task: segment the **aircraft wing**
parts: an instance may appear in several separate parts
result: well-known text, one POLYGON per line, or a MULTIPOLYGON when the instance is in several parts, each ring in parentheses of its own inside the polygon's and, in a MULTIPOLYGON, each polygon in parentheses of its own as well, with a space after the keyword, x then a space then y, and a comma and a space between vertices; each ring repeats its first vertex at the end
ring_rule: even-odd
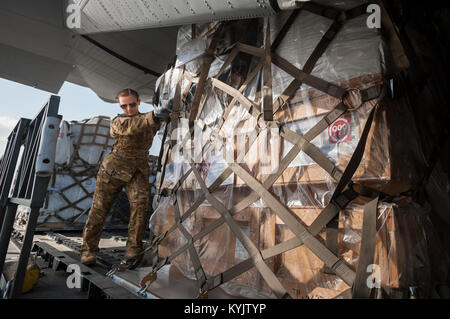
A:
POLYGON ((136 88, 141 94, 144 101, 151 100, 157 75, 163 72, 174 56, 178 26, 171 27, 92 34, 88 36, 80 34, 65 27, 64 4, 62 0, 1 0, 0 5, 0 77, 54 93, 58 92, 65 81, 89 87, 103 100, 113 102, 117 92, 126 87, 136 88))
POLYGON ((232 0, 228 1, 216 0, 199 1, 161 0, 72 0, 68 1, 54 0, 1 0, 0 5, 0 77, 4 78, 54 93, 58 92, 65 81, 89 87, 103 100, 113 102, 117 92, 126 87, 132 87, 139 91, 144 101, 151 101, 156 80, 175 56, 178 25, 219 20, 265 16, 275 12, 273 6, 274 0, 232 0), (74 3, 81 11, 81 27, 73 29, 67 28, 67 20, 70 13, 67 6, 74 3))

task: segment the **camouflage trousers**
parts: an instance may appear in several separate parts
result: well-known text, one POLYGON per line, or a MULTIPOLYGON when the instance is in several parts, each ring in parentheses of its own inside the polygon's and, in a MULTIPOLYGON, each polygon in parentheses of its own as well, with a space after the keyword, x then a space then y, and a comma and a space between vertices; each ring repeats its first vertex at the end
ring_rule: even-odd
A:
POLYGON ((98 173, 95 192, 88 218, 83 231, 83 238, 82 251, 97 252, 103 227, 109 211, 115 200, 124 186, 130 203, 130 214, 127 245, 126 257, 131 257, 142 251, 143 247, 142 242, 148 222, 148 217, 150 188, 148 179, 138 169, 129 182, 125 182, 109 175, 101 168, 98 173))

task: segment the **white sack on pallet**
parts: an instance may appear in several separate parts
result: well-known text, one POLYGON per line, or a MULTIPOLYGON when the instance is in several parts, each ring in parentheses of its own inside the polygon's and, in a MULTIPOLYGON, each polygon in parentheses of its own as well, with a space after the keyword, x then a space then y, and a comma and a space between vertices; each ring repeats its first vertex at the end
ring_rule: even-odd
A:
MULTIPOLYGON (((391 59, 389 51, 378 29, 368 27, 366 22, 369 15, 362 15, 346 22, 342 28, 330 44, 325 52, 318 60, 311 74, 317 77, 332 83, 338 83, 369 74, 389 73, 391 66, 391 59)), ((307 60, 328 29, 332 24, 332 20, 307 11, 302 10, 275 52, 301 70, 307 60)), ((278 97, 294 78, 273 64, 273 94, 274 98, 278 97)), ((292 12, 286 11, 270 18, 271 41, 274 41, 278 33, 292 12)), ((312 88, 304 84, 300 90, 306 91, 312 88)), ((359 1, 360 5, 366 1, 359 1)))
MULTIPOLYGON (((48 188, 48 196, 38 218, 38 227, 55 227, 82 226, 86 221, 92 201, 92 196, 95 190, 96 180, 96 170, 95 165, 99 165, 105 156, 110 152, 113 142, 112 138, 106 139, 109 134, 110 119, 102 115, 81 121, 62 121, 60 127, 60 133, 57 141, 55 165, 55 172, 50 181, 48 188), (71 202, 75 205, 78 209, 70 206, 71 202), (84 125, 83 137, 81 136, 84 125)), ((21 211, 21 220, 26 219, 28 211, 22 207, 21 211)))
MULTIPOLYGON (((104 150, 104 147, 100 145, 94 145, 91 143, 106 144, 107 140, 105 136, 109 136, 110 119, 101 116, 97 116, 82 122, 71 121, 70 126, 71 134, 71 138, 74 144, 79 144, 79 154, 82 159, 90 164, 95 164, 100 163, 104 156, 109 153, 110 149, 104 150), (95 135, 91 135, 85 136, 79 141, 82 128, 82 124, 85 124, 84 133, 89 134, 94 134, 95 132, 96 126, 92 126, 99 124, 98 130, 95 135)), ((109 138, 108 144, 110 148, 113 143, 112 138, 109 138)))

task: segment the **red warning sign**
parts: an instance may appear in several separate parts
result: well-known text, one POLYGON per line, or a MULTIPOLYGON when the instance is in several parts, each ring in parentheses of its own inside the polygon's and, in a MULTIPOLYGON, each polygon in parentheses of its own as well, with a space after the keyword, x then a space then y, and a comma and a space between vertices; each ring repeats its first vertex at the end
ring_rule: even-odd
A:
POLYGON ((345 116, 338 118, 333 124, 328 127, 329 142, 330 144, 334 144, 351 141, 352 140, 351 127, 351 120, 350 116, 345 116))

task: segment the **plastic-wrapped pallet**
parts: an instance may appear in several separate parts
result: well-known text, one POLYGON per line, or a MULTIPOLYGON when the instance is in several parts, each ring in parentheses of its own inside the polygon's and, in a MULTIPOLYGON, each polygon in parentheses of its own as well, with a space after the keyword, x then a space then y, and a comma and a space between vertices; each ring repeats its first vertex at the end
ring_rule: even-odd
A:
MULTIPOLYGON (((379 281, 381 287, 398 291, 404 298, 408 298, 408 287, 419 287, 423 291, 429 291, 433 283, 445 281, 446 270, 439 266, 439 257, 434 252, 440 245, 429 218, 427 209, 409 201, 400 205, 380 202, 377 215, 376 245, 374 255, 374 279, 379 281)), ((265 260, 269 266, 292 297, 322 299, 334 298, 350 287, 337 276, 324 272, 324 263, 304 245, 265 260)), ((249 254, 227 225, 222 225, 196 242, 195 247, 207 276, 213 277, 249 259, 249 254)), ((295 237, 286 225, 268 208, 247 208, 235 218, 240 227, 258 247, 263 252, 268 249, 295 237)), ((362 235, 363 209, 368 200, 360 197, 340 213, 338 233, 339 255, 353 270, 357 270, 362 235)), ((268 297, 273 297, 269 288, 257 270, 254 268, 220 286, 231 295, 248 297, 251 292, 268 297)), ((206 206, 200 206, 194 215, 182 223, 194 236, 220 217, 219 213, 206 206)), ((171 199, 165 199, 154 213, 154 230, 157 234, 164 233, 175 223, 174 206, 171 199)), ((162 241, 159 250, 161 257, 171 256, 188 242, 178 229, 162 241)), ((171 262, 175 266, 191 279, 195 279, 195 273, 188 251, 171 262)), ((320 212, 317 208, 292 208, 295 215, 308 227, 320 212)), ((325 241, 325 231, 318 234, 321 241, 325 241)), ((425 298, 430 295, 421 295, 425 298)))
MULTIPOLYGON (((55 169, 50 181, 45 202, 38 219, 38 228, 78 228, 83 227, 88 215, 95 189, 98 168, 104 157, 111 149, 113 141, 109 134, 110 119, 102 115, 81 121, 61 122, 59 135, 56 148, 55 169)), ((127 223, 127 210, 123 207, 114 214, 108 216, 107 223, 121 225, 127 223), (115 216, 122 209, 122 217, 115 216)))
MULTIPOLYGON (((413 127, 408 126, 399 131, 397 127, 411 117, 408 108, 401 102, 396 103, 386 97, 382 100, 369 136, 365 154, 353 179, 371 185, 391 194, 409 190, 419 177, 413 172, 421 163, 415 161, 421 155, 413 127), (408 150, 408 154, 392 141, 405 136, 414 143, 408 150)), ((377 29, 368 29, 366 23, 367 15, 348 21, 318 61, 311 74, 344 87, 364 89, 381 83, 390 72, 390 53, 377 29)), ((341 170, 345 168, 358 143, 366 118, 377 100, 371 100, 354 112, 345 113, 311 142, 341 170)), ((307 85, 302 85, 288 102, 275 114, 274 119, 293 131, 304 134, 338 104, 339 100, 307 85)), ((278 47, 276 53, 300 69, 331 24, 331 20, 309 12, 301 12, 278 47)), ((309 193, 330 193, 334 191, 333 178, 305 153, 301 151, 275 183, 275 185, 290 185, 309 184, 309 193)), ((261 181, 278 168, 278 163, 292 149, 293 144, 275 132, 274 136, 267 134, 266 140, 257 139, 244 161, 250 171, 261 181)), ((237 130, 243 138, 254 132, 256 121, 239 103, 231 110, 219 131, 222 140, 232 139, 237 130)), ((227 106, 227 97, 216 89, 210 95, 199 118, 213 129, 219 129, 217 123, 227 106)), ((232 63, 218 78, 236 88, 257 63, 255 58, 249 60, 247 55, 241 53, 236 57, 238 68, 232 63), (246 58, 250 66, 243 67, 246 58)), ((225 170, 227 159, 214 147, 205 156, 204 173, 211 182, 225 170)), ((159 81, 166 81, 160 92, 163 103, 172 103, 181 70, 176 68, 167 72, 159 81)), ((169 157, 163 187, 172 188, 190 167, 169 157)), ((273 64, 273 92, 274 102, 285 90, 294 78, 273 64)), ((261 72, 246 87, 245 96, 261 105, 262 99, 255 91, 260 90, 261 72)), ((291 12, 286 12, 271 19, 271 34, 277 35, 291 12)), ((190 80, 186 77, 181 77, 181 92, 186 92, 186 104, 192 100, 196 83, 189 87, 190 80)), ((221 55, 213 62, 208 77, 216 76, 228 55, 221 55)), ((199 188, 191 173, 182 187, 186 189, 199 188)), ((230 178, 222 185, 245 186, 244 182, 238 178, 230 178)), ((326 206, 326 199, 321 202, 310 198, 302 200, 300 206, 304 203, 326 206)), ((239 34, 235 30, 247 25, 242 22, 241 27, 233 27, 227 34, 239 34)), ((191 62, 187 69, 191 69, 194 62, 200 65, 198 59, 191 62)), ((182 39, 186 37, 186 29, 181 28, 182 39)), ((282 187, 280 191, 289 194, 289 190, 282 187)), ((186 151, 190 152, 189 145, 184 145, 186 151)))
MULTIPOLYGON (((388 200, 379 202, 374 215, 377 221, 374 243, 373 263, 380 267, 382 288, 404 291, 418 280, 417 273, 409 273, 408 264, 421 264, 407 250, 421 245, 423 254, 427 256, 426 237, 408 237, 408 229, 425 229, 419 218, 427 212, 411 203, 399 204, 386 197, 411 190, 417 184, 423 164, 414 126, 403 126, 411 116, 406 101, 389 96, 387 79, 393 70, 390 51, 379 31, 367 27, 365 9, 340 25, 339 13, 334 21, 329 16, 361 5, 365 1, 318 1, 329 9, 309 3, 298 13, 285 12, 266 20, 251 20, 228 23, 222 28, 216 24, 205 29, 204 37, 186 41, 188 27, 180 28, 177 55, 187 58, 168 71, 158 80, 157 103, 171 105, 179 119, 172 121, 172 140, 164 144, 164 172, 160 192, 170 196, 162 197, 151 220, 151 229, 159 237, 159 256, 165 257, 185 275, 200 282, 201 287, 216 287, 216 280, 229 294, 249 297, 253 294, 282 297, 286 293, 295 298, 334 298, 350 290, 351 281, 344 273, 357 273, 365 207, 373 202, 361 192, 344 205, 338 214, 336 260, 331 266, 341 265, 347 270, 333 275, 323 261, 329 252, 324 225, 314 232, 309 229, 324 211, 324 207, 336 206, 334 194, 359 144, 362 158, 351 181, 388 200), (383 87, 378 94, 358 103, 353 110, 348 109, 329 120, 347 98, 355 98, 353 93, 383 87), (203 139, 190 140, 183 131, 190 127, 202 132, 203 139), (201 161, 192 166, 187 156, 199 148, 203 149, 201 161), (273 106, 273 121, 264 121, 266 105, 273 106), (303 246, 288 246, 304 234, 308 241, 303 246), (196 92, 208 72, 201 99, 196 101, 196 92), (266 91, 270 84, 266 74, 271 74, 272 105, 266 91), (308 132, 325 121, 327 125, 319 132, 308 132), (271 49, 264 41, 270 25, 271 49), (208 70, 207 60, 213 55, 204 51, 214 50, 214 58, 208 70), (298 144, 307 145, 310 151, 298 151, 298 144), (398 223, 411 224, 410 228, 402 230, 398 223), (309 57, 316 54, 322 50, 314 64, 309 57), (346 95, 332 94, 343 89, 346 95), (408 140, 408 145, 400 144, 398 140, 408 140), (220 31, 219 42, 214 40, 220 31)), ((422 233, 431 237, 434 230, 430 227, 422 233)), ((426 272, 430 270, 431 258, 427 258, 426 272)), ((348 17, 359 10, 345 11, 348 17)))

